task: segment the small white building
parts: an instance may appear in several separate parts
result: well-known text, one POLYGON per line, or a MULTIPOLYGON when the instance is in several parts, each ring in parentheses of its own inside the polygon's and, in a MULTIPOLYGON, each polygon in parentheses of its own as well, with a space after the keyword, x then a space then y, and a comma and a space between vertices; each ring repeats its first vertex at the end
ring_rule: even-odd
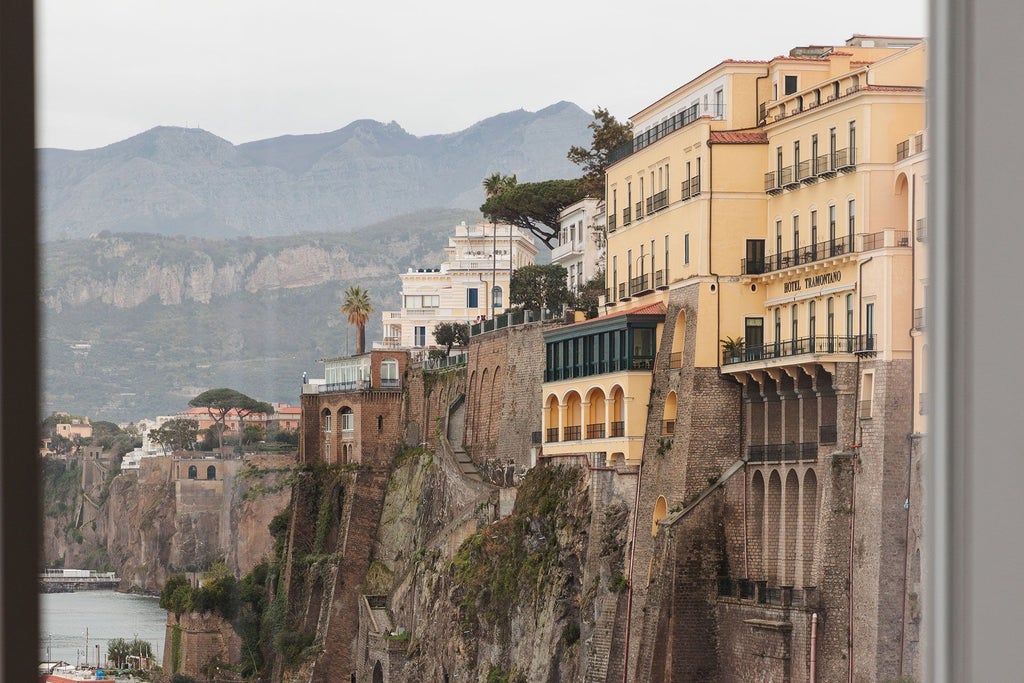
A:
POLYGON ((584 284, 605 268, 605 225, 606 217, 604 200, 585 198, 563 209, 560 216, 559 244, 551 251, 551 262, 563 266, 567 273, 567 286, 570 291, 579 291, 584 284))
POLYGON ((383 312, 384 341, 373 343, 373 348, 414 348, 434 345, 433 329, 440 322, 472 322, 504 312, 508 304, 508 293, 511 270, 533 264, 538 250, 530 233, 512 225, 483 222, 468 225, 464 221, 457 226, 445 249, 445 259, 439 267, 410 269, 402 276, 402 310, 383 312))

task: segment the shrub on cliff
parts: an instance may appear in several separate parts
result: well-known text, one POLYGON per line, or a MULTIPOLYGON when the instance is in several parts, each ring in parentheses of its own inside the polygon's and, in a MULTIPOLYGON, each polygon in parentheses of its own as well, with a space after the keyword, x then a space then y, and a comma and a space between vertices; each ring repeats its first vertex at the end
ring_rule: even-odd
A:
POLYGON ((168 578, 161 592, 159 606, 169 612, 174 612, 177 618, 183 613, 192 610, 192 589, 187 578, 181 573, 168 578))

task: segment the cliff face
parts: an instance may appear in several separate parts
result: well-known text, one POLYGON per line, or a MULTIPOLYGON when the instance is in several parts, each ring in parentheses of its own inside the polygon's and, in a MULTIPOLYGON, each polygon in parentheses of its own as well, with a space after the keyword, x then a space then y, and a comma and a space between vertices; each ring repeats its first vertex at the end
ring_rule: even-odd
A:
MULTIPOLYGON (((83 472, 100 466, 82 458, 70 462, 62 475, 64 490, 70 494, 63 505, 55 502, 47 509, 44 531, 44 560, 47 565, 60 564, 67 567, 114 570, 122 580, 121 589, 158 593, 169 575, 180 572, 200 570, 221 559, 232 573, 243 574, 272 553, 272 540, 268 527, 272 517, 287 507, 290 493, 285 481, 292 471, 294 455, 276 456, 253 456, 243 460, 201 460, 202 468, 214 467, 214 479, 188 479, 188 461, 168 457, 144 458, 141 469, 115 474, 107 467, 107 477, 82 486, 83 472)), ((47 486, 56 487, 62 480, 48 475, 47 486)))

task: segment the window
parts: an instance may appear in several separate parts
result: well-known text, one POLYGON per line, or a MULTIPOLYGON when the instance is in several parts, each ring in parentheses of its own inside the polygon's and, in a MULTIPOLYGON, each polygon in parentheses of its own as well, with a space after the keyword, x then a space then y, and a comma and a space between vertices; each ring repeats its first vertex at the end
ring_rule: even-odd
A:
POLYGON ((406 295, 404 298, 405 304, 405 308, 409 309, 422 308, 437 308, 440 304, 440 299, 439 295, 406 295))
POLYGON ((811 339, 813 345, 816 334, 816 302, 812 300, 808 304, 808 335, 811 339))
POLYGON ((865 345, 864 349, 874 349, 873 338, 875 333, 874 324, 874 302, 865 304, 865 318, 864 323, 865 345))
POLYGON ((414 346, 421 347, 426 345, 426 326, 414 326, 414 346))
POLYGON ((332 432, 332 416, 330 412, 325 412, 323 416, 323 431, 328 434, 332 432))
POLYGON ((798 306, 794 303, 791 307, 791 340, 795 348, 799 336, 798 313, 798 306))
POLYGON ((685 233, 684 236, 684 260, 683 258, 684 265, 690 265, 690 237, 689 233, 685 233))
POLYGON ((612 287, 611 298, 615 298, 617 295, 617 255, 613 255, 612 262, 612 287))
POLYGON ((503 307, 502 290, 501 286, 494 286, 491 292, 492 296, 493 306, 495 309, 503 307))
MULTIPOLYGON (((632 249, 627 250, 627 287, 631 287, 633 283, 632 282, 633 275, 632 266, 633 268, 632 249)), ((632 293, 627 291, 627 295, 632 293)))
POLYGON ((794 166, 798 166, 800 162, 800 144, 799 140, 793 142, 794 154, 794 166))
POLYGON ((849 126, 849 163, 855 163, 856 139, 856 121, 850 121, 849 126))
POLYGON ((812 210, 810 213, 810 227, 811 231, 810 240, 812 247, 817 244, 818 239, 817 230, 817 210, 812 210))
POLYGON ((380 363, 381 385, 384 387, 393 387, 398 386, 398 362, 393 359, 385 359, 380 363))
POLYGON ((197 468, 194 464, 188 467, 188 479, 197 479, 197 468))
POLYGON ((478 288, 469 288, 466 290, 467 296, 467 308, 475 308, 479 307, 478 296, 478 288))
POLYGON ((797 75, 785 75, 785 95, 789 95, 795 93, 798 87, 797 82, 797 75))
POLYGON ((774 341, 776 345, 776 349, 778 349, 778 345, 781 340, 781 312, 780 308, 775 308, 773 313, 774 315, 774 341))
POLYGON ((793 238, 793 248, 798 250, 800 246, 799 231, 799 215, 794 215, 792 218, 793 226, 792 224, 793 238))
POLYGON ((829 206, 829 241, 834 242, 836 235, 836 208, 834 204, 829 206))
POLYGON ((764 343, 763 336, 763 327, 764 325, 762 317, 749 317, 745 319, 745 351, 747 360, 755 360, 761 358, 762 348, 764 343))
MULTIPOLYGON (((837 143, 836 128, 832 127, 830 130, 830 149, 831 169, 835 170, 836 162, 835 158, 837 149, 837 143)), ((838 90, 838 84, 836 86, 838 90)))
POLYGON ((776 221, 776 252, 777 256, 781 259, 783 249, 782 240, 782 231, 781 227, 782 223, 781 218, 776 221))
POLYGON ((351 408, 345 407, 339 413, 341 425, 341 432, 352 432, 354 429, 354 415, 351 408))
POLYGON ((854 242, 855 226, 855 200, 852 199, 848 201, 848 240, 849 242, 848 247, 852 250, 854 242))
POLYGON ((781 179, 782 177, 783 161, 783 155, 781 147, 777 147, 776 154, 776 185, 780 187, 782 183, 781 179))
POLYGON ((664 256, 665 270, 663 284, 668 285, 668 269, 670 261, 669 258, 669 235, 664 235, 664 256))
POLYGON ((833 93, 832 95, 833 99, 839 98, 840 92, 840 85, 838 81, 837 81, 832 84, 832 89, 833 93))
POLYGON ((721 118, 724 117, 724 92, 722 88, 714 90, 714 116, 721 118))
POLYGON ((846 333, 848 337, 852 337, 854 333, 854 317, 853 294, 846 294, 846 333))
POLYGON ((860 419, 871 419, 872 415, 873 381, 874 371, 866 371, 862 374, 861 385, 860 408, 860 419))
POLYGON ((816 133, 811 136, 811 142, 812 146, 811 151, 811 162, 813 166, 812 172, 816 174, 824 170, 819 168, 818 159, 818 137, 816 133))

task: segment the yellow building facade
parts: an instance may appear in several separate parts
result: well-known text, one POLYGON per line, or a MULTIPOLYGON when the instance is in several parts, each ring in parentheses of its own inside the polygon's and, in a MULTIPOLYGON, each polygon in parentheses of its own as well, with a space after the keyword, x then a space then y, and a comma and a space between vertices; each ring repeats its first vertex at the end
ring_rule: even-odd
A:
MULTIPOLYGON (((729 625, 756 605, 781 605, 786 613, 747 613, 748 618, 791 620, 793 631, 783 636, 788 680, 874 680, 919 673, 919 604, 907 596, 920 590, 920 478, 911 443, 925 431, 924 249, 925 163, 925 44, 919 39, 855 36, 842 46, 804 46, 764 62, 723 62, 633 116, 634 141, 611 154, 606 173, 607 233, 607 289, 599 318, 545 332, 547 359, 543 396, 544 456, 588 455, 586 460, 638 478, 631 545, 630 599, 651 623, 626 622, 626 667, 641 679, 660 665, 690 681, 716 669, 725 681, 742 675, 745 643, 729 625), (718 570, 684 577, 691 587, 718 579, 718 602, 703 594, 687 607, 646 602, 667 542, 679 551, 695 538, 720 553, 718 570), (717 619, 717 644, 693 635, 717 619), (830 625, 818 633, 813 659, 807 637, 822 618, 830 625), (673 641, 668 649, 642 637, 655 631, 673 641), (684 535, 675 541, 658 540, 672 527, 684 535), (716 659, 715 651, 736 651, 731 661, 716 659)), ((784 673, 751 655, 768 680, 784 673)), ((695 565, 683 565, 661 579, 676 582, 695 565)))

